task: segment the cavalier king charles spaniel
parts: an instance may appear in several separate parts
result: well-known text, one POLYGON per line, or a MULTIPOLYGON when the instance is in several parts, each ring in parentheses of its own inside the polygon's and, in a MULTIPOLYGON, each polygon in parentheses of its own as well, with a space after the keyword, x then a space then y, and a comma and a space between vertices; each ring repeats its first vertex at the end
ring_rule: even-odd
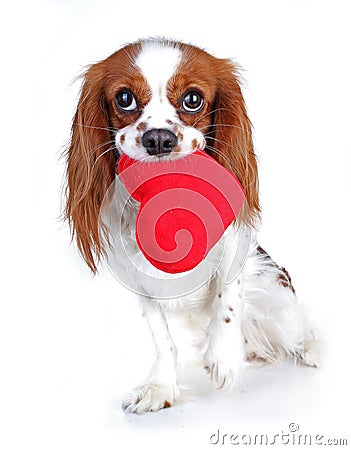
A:
POLYGON ((177 348, 170 331, 170 317, 185 318, 196 338, 196 345, 204 368, 217 388, 232 388, 235 384, 240 368, 249 362, 271 363, 290 358, 310 366, 317 366, 317 348, 315 335, 298 300, 288 272, 274 261, 258 244, 256 236, 260 213, 256 159, 253 147, 251 127, 238 79, 237 67, 228 59, 219 59, 194 46, 163 39, 145 39, 125 46, 104 60, 90 66, 86 73, 73 123, 70 144, 67 151, 67 182, 65 215, 69 222, 79 250, 90 269, 95 273, 100 260, 104 257, 123 283, 137 293, 154 342, 157 358, 144 384, 134 389, 125 399, 122 406, 128 412, 141 413, 158 410, 173 405, 181 395, 177 378, 177 348), (116 184, 119 156, 124 154, 144 165, 182 158, 199 149, 204 150, 224 167, 234 173, 244 189, 246 202, 240 214, 198 267, 183 274, 167 274, 154 267, 142 254, 136 243, 135 220, 139 204, 125 195, 121 186, 116 184), (239 266, 229 281, 227 274, 233 262, 239 266))

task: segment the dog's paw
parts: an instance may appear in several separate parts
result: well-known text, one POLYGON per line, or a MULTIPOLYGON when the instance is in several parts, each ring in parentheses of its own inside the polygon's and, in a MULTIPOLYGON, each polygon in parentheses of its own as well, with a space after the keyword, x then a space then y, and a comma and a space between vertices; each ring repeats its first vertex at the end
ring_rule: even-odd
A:
POLYGON ((220 360, 215 362, 206 364, 204 368, 205 368, 206 372, 210 375, 211 380, 215 385, 218 389, 222 389, 229 390, 235 387, 238 376, 238 367, 231 367, 220 360))
POLYGON ((323 360, 322 356, 323 352, 323 345, 322 341, 315 339, 311 339, 304 343, 304 347, 302 351, 299 356, 302 363, 305 365, 312 367, 321 367, 323 360))
POLYGON ((171 385, 146 384, 136 388, 123 400, 122 405, 123 410, 129 413, 141 414, 150 411, 157 411, 161 409, 170 407, 174 404, 176 397, 176 389, 171 385))
POLYGON ((235 348, 234 346, 220 340, 216 340, 209 343, 207 350, 204 355, 204 363, 205 369, 210 376, 211 380, 218 389, 224 389, 228 390, 234 388, 237 383, 240 368, 244 359, 243 348, 239 345, 235 348))

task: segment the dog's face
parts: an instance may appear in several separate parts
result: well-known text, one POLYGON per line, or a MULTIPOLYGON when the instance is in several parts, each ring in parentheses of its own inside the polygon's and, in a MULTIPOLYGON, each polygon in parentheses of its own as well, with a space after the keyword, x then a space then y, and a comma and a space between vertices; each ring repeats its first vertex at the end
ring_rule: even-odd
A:
POLYGON ((215 59, 206 53, 194 47, 149 41, 140 46, 136 55, 134 47, 128 47, 116 53, 110 62, 112 72, 114 66, 118 69, 123 63, 123 75, 107 82, 106 89, 110 123, 115 130, 115 145, 120 153, 125 153, 132 158, 141 161, 153 161, 171 159, 184 156, 198 149, 204 149, 206 145, 206 134, 213 118, 211 114, 217 89, 217 82, 211 69, 215 59))
POLYGON ((143 162, 167 160, 183 157, 199 149, 203 149, 236 175, 244 188, 247 206, 241 218, 249 223, 258 213, 257 167, 252 143, 251 126, 236 74, 236 69, 230 60, 216 58, 196 47, 178 42, 151 39, 137 42, 126 46, 101 62, 93 65, 87 70, 72 128, 72 137, 68 155, 67 175, 68 181, 66 214, 75 231, 79 248, 90 267, 96 269, 94 254, 98 256, 103 252, 98 230, 99 211, 104 195, 116 176, 116 158, 123 153, 136 160, 143 162))

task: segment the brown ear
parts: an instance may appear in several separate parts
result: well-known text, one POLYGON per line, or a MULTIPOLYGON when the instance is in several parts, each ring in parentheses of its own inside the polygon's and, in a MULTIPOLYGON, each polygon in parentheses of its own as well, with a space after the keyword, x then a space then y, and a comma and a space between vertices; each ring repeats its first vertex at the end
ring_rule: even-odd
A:
POLYGON ((241 183, 244 189, 247 203, 242 210, 240 218, 246 223, 253 225, 260 212, 258 192, 258 178, 256 158, 254 152, 252 139, 251 124, 246 112, 246 108, 238 80, 235 74, 235 68, 230 60, 218 60, 217 76, 218 78, 218 86, 215 103, 213 109, 213 122, 211 131, 213 151, 208 152, 220 163, 235 174, 241 183))
POLYGON ((112 148, 112 143, 109 128, 107 108, 103 92, 103 79, 98 63, 87 70, 76 113, 73 120, 70 145, 67 152, 67 185, 66 194, 67 198, 65 214, 71 226, 72 236, 76 236, 78 248, 89 267, 95 273, 97 269, 97 264, 103 252, 103 248, 99 235, 99 228, 98 224, 100 207, 106 191, 115 178, 115 161, 112 148))

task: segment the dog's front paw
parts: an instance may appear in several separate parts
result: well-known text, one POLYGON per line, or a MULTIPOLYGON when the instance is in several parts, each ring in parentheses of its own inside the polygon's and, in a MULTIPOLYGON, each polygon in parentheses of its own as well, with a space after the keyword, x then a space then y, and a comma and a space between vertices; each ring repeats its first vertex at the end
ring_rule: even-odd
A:
POLYGON ((126 412, 140 414, 150 411, 157 411, 161 409, 170 407, 174 404, 176 397, 176 389, 172 385, 146 384, 136 388, 126 397, 122 403, 122 407, 126 412))
POLYGON ((236 367, 231 367, 231 366, 222 361, 216 361, 211 363, 209 362, 206 363, 205 368, 206 372, 210 375, 212 381, 218 389, 224 389, 229 390, 235 387, 238 376, 239 367, 237 365, 233 365, 236 367))
POLYGON ((209 344, 207 350, 204 355, 204 368, 210 376, 212 381, 218 389, 231 389, 236 386, 240 368, 243 360, 243 352, 242 347, 238 345, 236 349, 234 346, 220 340, 212 340, 209 344))

